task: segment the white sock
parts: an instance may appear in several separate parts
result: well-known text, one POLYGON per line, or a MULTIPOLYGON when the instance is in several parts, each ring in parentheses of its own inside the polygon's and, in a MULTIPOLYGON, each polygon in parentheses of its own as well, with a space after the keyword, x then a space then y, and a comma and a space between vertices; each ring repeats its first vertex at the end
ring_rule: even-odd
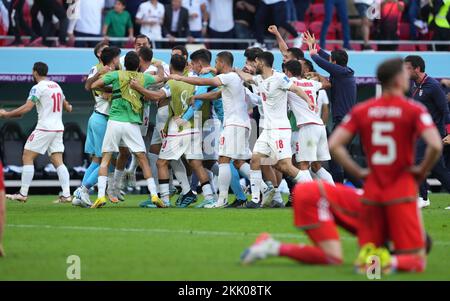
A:
POLYGON ((246 163, 243 163, 239 169, 239 172, 241 176, 246 178, 249 179, 250 177, 251 170, 250 168, 250 164, 246 163))
POLYGON ((216 161, 212 166, 210 170, 211 170, 211 172, 215 175, 213 176, 218 176, 219 172, 219 165, 216 161))
POLYGON ((115 169, 114 174, 114 182, 113 187, 116 189, 121 189, 122 179, 124 175, 125 171, 123 170, 122 170, 115 169))
POLYGON ((202 193, 205 199, 205 200, 209 200, 213 198, 213 191, 211 186, 209 182, 208 182, 202 185, 202 193))
POLYGON ((113 194, 114 192, 114 181, 115 177, 114 176, 114 172, 108 172, 107 181, 108 185, 107 187, 108 193, 113 194))
POLYGON ((309 182, 313 181, 313 180, 310 174, 309 170, 299 170, 298 174, 297 175, 294 179, 295 182, 309 182))
POLYGON ((22 170, 21 181, 21 185, 20 194, 24 196, 27 196, 28 194, 29 188, 31 184, 34 174, 34 165, 24 165, 22 170))
POLYGON ((261 186, 262 180, 262 175, 261 170, 251 170, 250 173, 250 182, 252 193, 252 201, 256 203, 259 203, 260 199, 261 186))
POLYGON ((191 191, 190 182, 187 176, 186 168, 181 160, 181 159, 177 160, 171 160, 170 163, 174 174, 176 178, 179 182, 182 189, 182 195, 184 195, 191 191))
POLYGON ((329 183, 330 184, 335 185, 334 181, 331 174, 324 168, 322 167, 315 173, 317 176, 319 178, 329 183))
POLYGON ((155 182, 154 178, 151 177, 151 178, 146 179, 147 185, 147 187, 149 191, 151 196, 157 196, 158 192, 155 182))
POLYGON ((98 179, 98 185, 97 183, 98 189, 98 198, 101 198, 105 196, 106 187, 108 182, 109 177, 103 176, 99 176, 98 179))
POLYGON ((282 203, 283 202, 281 194, 279 189, 277 188, 275 188, 275 193, 273 199, 275 201, 279 203, 282 203))
POLYGON ((208 175, 209 180, 211 187, 212 191, 215 193, 217 193, 217 187, 215 185, 214 180, 215 176, 213 172, 211 170, 205 169, 208 175))
POLYGON ((231 180, 231 175, 230 164, 228 163, 221 163, 223 164, 219 164, 218 187, 219 185, 219 200, 224 200, 222 199, 228 200, 228 191, 230 186, 231 180))
POLYGON ((174 186, 173 182, 174 176, 174 174, 173 169, 169 169, 169 191, 171 191, 175 189, 174 186))
POLYGON ((71 195, 70 190, 70 176, 67 167, 63 164, 56 169, 61 187, 62 189, 62 196, 64 197, 68 197, 71 195))
POLYGON ((161 198, 164 202, 168 202, 170 201, 169 199, 170 193, 169 188, 169 184, 167 183, 162 183, 164 184, 159 184, 159 190, 161 198))
POLYGON ((129 173, 135 174, 136 172, 136 170, 138 166, 138 161, 135 155, 133 153, 132 157, 132 161, 131 159, 130 165, 127 170, 128 174, 129 173))
POLYGON ((149 153, 151 152, 147 153, 147 156, 149 163, 151 169, 152 175, 156 182, 158 181, 158 171, 156 163, 158 159, 158 155, 153 153, 149 153))

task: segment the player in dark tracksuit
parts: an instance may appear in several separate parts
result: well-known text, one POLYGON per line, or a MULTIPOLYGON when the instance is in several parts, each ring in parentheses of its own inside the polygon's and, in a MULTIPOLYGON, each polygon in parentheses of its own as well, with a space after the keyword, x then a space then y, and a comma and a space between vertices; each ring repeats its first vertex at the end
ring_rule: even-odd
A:
MULTIPOLYGON (((445 138, 450 132, 450 112, 445 93, 440 84, 437 80, 429 76, 425 72, 425 62, 420 56, 410 55, 405 58, 405 64, 410 74, 410 78, 412 82, 410 86, 409 96, 419 102, 426 106, 434 121, 442 137, 445 138)), ((450 171, 445 164, 444 157, 441 157, 432 170, 432 176, 437 178, 445 189, 450 192, 450 171)), ((416 159, 418 163, 424 159, 425 143, 419 139, 416 150, 416 159)), ((420 187, 420 195, 424 200, 428 200, 428 186, 425 180, 420 187)))

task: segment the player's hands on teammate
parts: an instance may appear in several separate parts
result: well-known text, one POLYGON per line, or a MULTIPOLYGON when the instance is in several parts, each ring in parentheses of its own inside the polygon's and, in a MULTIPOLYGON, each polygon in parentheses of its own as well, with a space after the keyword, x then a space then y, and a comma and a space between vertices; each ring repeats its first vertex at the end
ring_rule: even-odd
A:
POLYGON ((111 71, 113 71, 110 66, 105 66, 101 68, 99 72, 99 75, 103 75, 111 71))
POLYGON ((178 127, 182 127, 186 125, 188 123, 187 121, 183 119, 178 116, 176 116, 175 115, 174 120, 178 127))
POLYGON ((135 90, 137 90, 142 87, 140 83, 135 79, 132 79, 130 82, 130 87, 135 90))
POLYGON ((182 78, 183 77, 177 74, 170 74, 169 79, 176 80, 176 81, 180 81, 182 78))
POLYGON ((215 68, 211 66, 207 67, 203 67, 200 72, 200 74, 205 74, 212 73, 216 74, 217 72, 215 68))

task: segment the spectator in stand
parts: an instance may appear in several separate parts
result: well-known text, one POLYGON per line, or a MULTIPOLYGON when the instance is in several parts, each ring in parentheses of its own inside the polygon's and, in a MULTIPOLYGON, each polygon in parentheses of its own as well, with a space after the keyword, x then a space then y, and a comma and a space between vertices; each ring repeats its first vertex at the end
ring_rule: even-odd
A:
MULTIPOLYGON (((450 41, 450 0, 432 0, 431 5, 432 3, 431 12, 429 18, 429 22, 434 32, 433 39, 436 40, 446 41, 450 41)), ((436 50, 441 51, 447 51, 450 49, 449 45, 436 45, 436 50)))
POLYGON ((253 32, 256 9, 258 4, 258 0, 236 0, 234 4, 235 37, 239 39, 248 39, 253 37, 253 32))
POLYGON ((408 4, 408 9, 407 14, 408 12, 408 19, 410 26, 410 40, 414 40, 418 39, 418 33, 416 28, 415 23, 418 18, 420 10, 420 4, 421 0, 410 0, 408 4))
POLYGON ((189 14, 189 25, 191 36, 195 38, 201 38, 202 36, 206 36, 207 30, 208 21, 207 0, 182 0, 182 6, 188 10, 189 14))
MULTIPOLYGON (((209 21, 208 35, 210 38, 229 39, 234 38, 234 28, 233 5, 233 0, 209 0, 209 8, 210 16, 209 21)), ((233 44, 225 43, 211 43, 210 46, 211 48, 220 49, 228 49, 233 48, 233 44)))
MULTIPOLYGON (((101 24, 103 9, 105 5, 105 0, 99 0, 95 1, 87 0, 79 0, 79 17, 76 23, 75 28, 73 33, 75 37, 101 37, 102 22, 101 24)), ((76 47, 89 47, 93 48, 99 41, 76 41, 75 44, 76 47)))
POLYGON ((21 37, 21 32, 25 33, 25 34, 30 36, 30 40, 28 44, 30 46, 34 46, 38 45, 42 42, 42 38, 37 35, 28 25, 25 19, 23 9, 25 4, 25 0, 13 0, 10 5, 9 14, 9 21, 10 27, 15 37, 14 41, 8 46, 14 46, 23 45, 21 37))
POLYGON ((311 0, 295 0, 294 3, 296 7, 297 17, 298 21, 304 22, 305 20, 305 15, 311 3, 311 0))
POLYGON ((274 24, 278 27, 282 27, 294 37, 293 47, 301 48, 302 42, 302 38, 300 34, 287 22, 286 9, 286 0, 261 0, 256 12, 255 21, 255 34, 257 42, 253 47, 264 47, 264 36, 266 32, 267 27, 265 26, 269 17, 273 17, 274 24))
MULTIPOLYGON (((394 0, 385 0, 381 6, 381 17, 379 21, 380 31, 380 35, 381 39, 386 40, 398 40, 399 36, 399 25, 401 21, 402 15, 404 8, 404 4, 402 1, 394 0)), ((396 50, 398 46, 394 44, 390 45, 379 45, 377 50, 396 50)))
MULTIPOLYGON (((342 49, 332 51, 330 55, 322 49, 319 49, 318 53, 314 55, 311 55, 311 59, 321 68, 330 74, 329 79, 331 84, 330 97, 332 119, 334 126, 333 130, 337 128, 347 114, 356 103, 357 92, 356 81, 353 70, 348 66, 348 55, 346 51, 342 49)), ((330 162, 330 170, 336 183, 342 183, 344 180, 344 169, 332 160, 330 162)), ((315 37, 306 32, 304 33, 305 41, 311 49, 316 43, 315 37)), ((352 180, 352 181, 355 186, 362 187, 360 181, 352 180)))
POLYGON ((359 15, 361 19, 361 29, 362 35, 364 42, 364 44, 362 48, 364 50, 372 50, 371 46, 369 45, 370 31, 370 27, 371 23, 368 16, 368 10, 375 2, 375 0, 354 0, 354 3, 359 15))
POLYGON ((165 10, 164 5, 160 3, 156 0, 150 0, 142 3, 139 7, 136 16, 136 23, 141 25, 140 33, 147 36, 151 40, 158 40, 162 38, 162 26, 164 18, 165 10))
POLYGON ((325 17, 322 26, 320 37, 320 47, 325 49, 326 45, 326 38, 328 31, 330 25, 332 20, 334 8, 336 8, 338 16, 342 26, 343 40, 344 42, 343 47, 348 50, 352 49, 350 45, 350 32, 348 18, 348 14, 346 0, 325 0, 325 17))
POLYGON ((44 19, 42 27, 42 34, 43 44, 47 46, 51 46, 51 42, 46 39, 51 33, 53 29, 53 16, 56 16, 59 22, 59 26, 58 30, 59 36, 58 42, 56 42, 56 46, 60 46, 64 47, 66 45, 66 41, 68 24, 68 20, 66 10, 62 4, 57 0, 35 0, 36 7, 42 14, 44 19))
POLYGON ((140 25, 135 22, 135 20, 137 13, 139 7, 141 3, 142 3, 146 0, 126 0, 126 9, 130 14, 132 21, 133 21, 134 31, 136 33, 140 32, 140 25))
MULTIPOLYGON (((134 37, 134 30, 133 26, 129 12, 125 10, 126 7, 125 0, 116 0, 115 4, 113 9, 109 11, 105 17, 102 33, 107 41, 110 37, 124 37, 128 31, 128 38, 133 41, 134 37)), ((110 45, 120 46, 123 44, 120 42, 111 42, 110 45)))
POLYGON ((165 13, 163 25, 163 33, 165 37, 170 39, 177 38, 190 38, 189 17, 189 13, 187 9, 181 6, 181 0, 172 0, 170 5, 165 6, 165 13))

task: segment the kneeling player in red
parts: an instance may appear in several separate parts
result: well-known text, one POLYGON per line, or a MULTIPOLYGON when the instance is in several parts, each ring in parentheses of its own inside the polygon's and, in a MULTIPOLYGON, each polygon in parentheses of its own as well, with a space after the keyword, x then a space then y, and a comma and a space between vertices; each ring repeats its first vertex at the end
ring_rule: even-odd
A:
POLYGON ((330 265, 341 264, 343 260, 342 248, 337 229, 337 224, 356 236, 359 221, 358 217, 361 209, 360 196, 355 189, 339 184, 335 186, 319 181, 296 184, 293 193, 294 224, 305 232, 315 245, 283 243, 275 240, 267 233, 261 234, 250 248, 246 249, 241 256, 241 262, 246 265, 271 256, 287 257, 306 264, 317 264, 330 265))
POLYGON ((442 150, 441 138, 426 108, 420 104, 402 97, 409 86, 408 75, 401 59, 392 59, 384 62, 377 68, 377 77, 381 84, 383 91, 382 97, 363 102, 355 106, 332 135, 329 140, 330 149, 335 160, 357 178, 365 178, 360 221, 358 228, 358 237, 361 250, 355 265, 363 273, 367 268, 373 255, 380 257, 383 272, 398 270, 413 272, 423 272, 426 264, 425 243, 425 233, 417 203, 418 183, 424 180, 439 157, 442 150), (367 161, 368 169, 362 168, 352 159, 345 146, 359 133, 367 161), (420 165, 414 167, 414 150, 418 136, 427 144, 426 156, 420 165), (394 256, 382 246, 386 241, 392 241, 394 256))

